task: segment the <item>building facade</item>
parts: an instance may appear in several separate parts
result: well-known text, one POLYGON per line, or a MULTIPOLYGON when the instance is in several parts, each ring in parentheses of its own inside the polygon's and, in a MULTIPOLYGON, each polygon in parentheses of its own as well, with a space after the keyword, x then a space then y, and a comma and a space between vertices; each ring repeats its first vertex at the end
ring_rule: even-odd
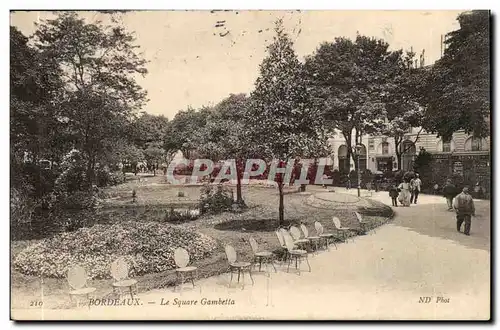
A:
MULTIPOLYGON (((452 173, 461 173, 472 170, 478 172, 478 177, 489 176, 490 158, 490 138, 479 139, 461 131, 454 133, 451 139, 447 141, 440 138, 435 134, 428 133, 418 128, 412 128, 404 137, 399 147, 402 152, 401 159, 401 170, 406 171, 413 170, 413 163, 420 150, 423 148, 430 153, 437 163, 446 162, 452 173)), ((361 152, 359 168, 362 170, 368 169, 373 173, 381 173, 399 169, 394 138, 380 135, 367 135, 362 138, 363 148, 361 152)), ((329 141, 333 152, 331 159, 334 168, 342 172, 347 172, 355 169, 354 160, 347 161, 347 146, 341 133, 337 132, 329 141)))

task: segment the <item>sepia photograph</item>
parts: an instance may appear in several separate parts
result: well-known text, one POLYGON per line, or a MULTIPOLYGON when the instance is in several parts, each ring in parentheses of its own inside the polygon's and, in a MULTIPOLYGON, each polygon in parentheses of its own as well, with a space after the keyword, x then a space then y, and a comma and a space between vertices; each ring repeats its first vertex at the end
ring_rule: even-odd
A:
POLYGON ((237 10, 22 10, 10 10, 10 149, 10 319, 15 321, 110 320, 224 320, 435 321, 448 320, 489 321, 491 317, 491 198, 492 194, 491 121, 491 12, 487 10, 237 10))

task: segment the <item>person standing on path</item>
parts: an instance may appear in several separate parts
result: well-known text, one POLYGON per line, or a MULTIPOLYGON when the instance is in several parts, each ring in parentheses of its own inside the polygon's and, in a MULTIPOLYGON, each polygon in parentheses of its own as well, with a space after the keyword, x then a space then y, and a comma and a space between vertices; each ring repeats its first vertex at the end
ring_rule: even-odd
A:
POLYGON ((453 210, 453 199, 456 195, 457 193, 455 185, 453 185, 452 181, 449 179, 448 179, 445 186, 443 188, 443 195, 446 199, 448 207, 448 210, 453 210))
POLYGON ((399 196, 399 200, 403 206, 405 206, 409 207, 410 205, 410 184, 407 179, 398 186, 398 188, 400 191, 399 196))
POLYGON ((470 195, 467 187, 464 187, 461 193, 455 197, 454 204, 453 206, 457 214, 456 218, 457 220, 457 231, 460 232, 461 226, 465 221, 464 234, 468 236, 470 235, 471 223, 471 216, 475 216, 475 208, 473 200, 471 195, 470 195))
POLYGON ((410 190, 411 188, 411 193, 410 204, 412 203, 417 204, 418 195, 419 195, 421 189, 421 185, 422 183, 419 177, 419 174, 416 174, 416 177, 412 180, 410 190))
POLYGON ((399 191, 396 185, 392 185, 389 191, 389 196, 391 197, 392 201, 392 206, 397 207, 397 198, 399 194, 399 191))

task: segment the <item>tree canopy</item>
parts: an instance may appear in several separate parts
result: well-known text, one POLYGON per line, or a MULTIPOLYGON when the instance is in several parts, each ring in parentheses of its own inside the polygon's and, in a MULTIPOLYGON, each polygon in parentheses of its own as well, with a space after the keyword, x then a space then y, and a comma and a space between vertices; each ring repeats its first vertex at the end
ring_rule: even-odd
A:
POLYGON ((459 29, 448 34, 445 42, 446 46, 443 57, 427 70, 426 80, 420 86, 423 102, 426 108, 424 128, 448 139, 455 132, 462 129, 479 137, 490 135, 489 124, 491 107, 490 98, 490 16, 489 11, 477 10, 460 14, 457 19, 460 25, 459 29))

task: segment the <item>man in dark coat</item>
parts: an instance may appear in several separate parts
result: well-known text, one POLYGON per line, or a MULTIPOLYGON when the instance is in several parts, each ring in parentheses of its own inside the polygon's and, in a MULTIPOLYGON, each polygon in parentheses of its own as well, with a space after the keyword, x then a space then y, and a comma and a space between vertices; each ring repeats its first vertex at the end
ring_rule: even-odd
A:
POLYGON ((448 179, 445 186, 443 188, 443 195, 446 199, 448 207, 448 210, 452 210, 453 208, 453 204, 452 206, 453 199, 456 195, 457 194, 455 185, 453 185, 452 181, 449 179, 448 179))
POLYGON ((397 207, 397 198, 399 194, 399 190, 395 184, 394 184, 390 187, 389 192, 389 196, 391 197, 392 201, 392 206, 397 207))
POLYGON ((468 236, 470 235, 471 221, 471 216, 475 216, 475 208, 473 200, 471 195, 470 195, 467 187, 465 187, 460 194, 455 197, 454 204, 453 206, 457 214, 456 219, 457 217, 457 231, 461 232, 460 231, 462 223, 465 221, 464 234, 468 236))

